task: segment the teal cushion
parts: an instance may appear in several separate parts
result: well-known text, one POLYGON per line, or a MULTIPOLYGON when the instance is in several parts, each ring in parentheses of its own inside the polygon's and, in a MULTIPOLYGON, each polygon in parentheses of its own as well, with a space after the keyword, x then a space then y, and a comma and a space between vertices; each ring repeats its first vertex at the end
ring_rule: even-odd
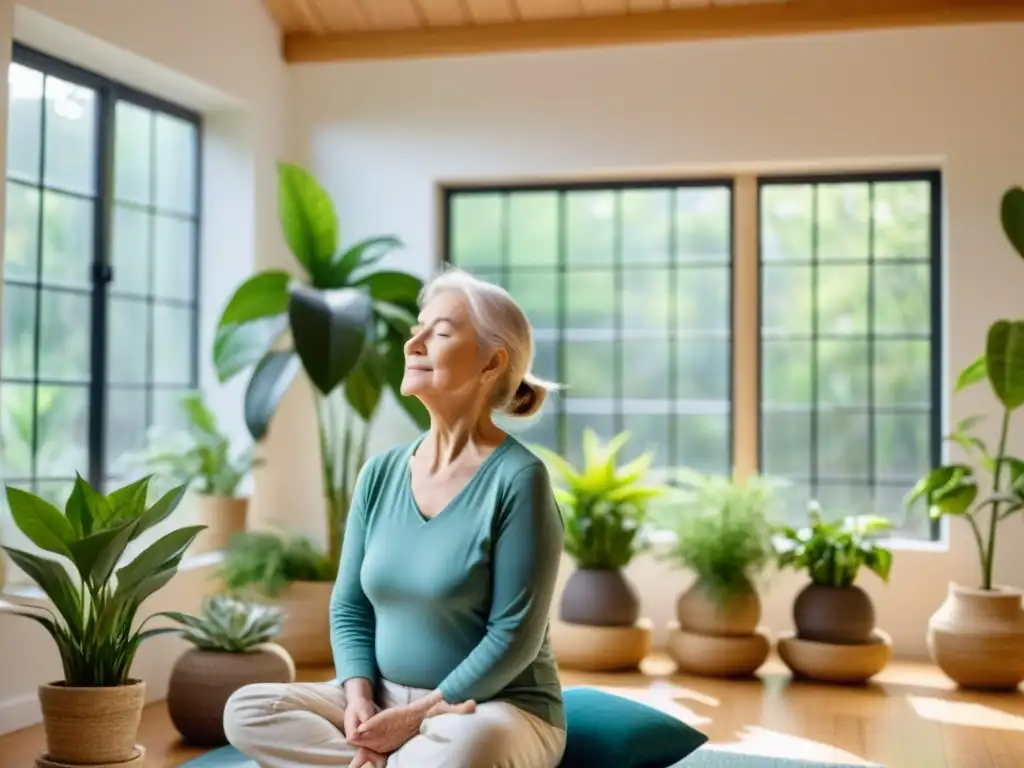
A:
POLYGON ((559 768, 593 768, 597 766, 614 766, 618 768, 667 768, 681 761, 707 742, 707 736, 681 721, 654 708, 617 695, 586 687, 566 689, 563 693, 567 725, 567 740, 565 753, 559 768))

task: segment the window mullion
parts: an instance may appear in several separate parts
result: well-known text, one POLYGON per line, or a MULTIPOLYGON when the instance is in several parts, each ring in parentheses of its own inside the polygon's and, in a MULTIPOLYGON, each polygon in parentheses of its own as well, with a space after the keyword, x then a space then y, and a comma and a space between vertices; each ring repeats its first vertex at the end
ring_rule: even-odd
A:
POLYGON ((758 184, 755 176, 743 175, 736 178, 733 185, 732 272, 732 431, 732 450, 733 472, 741 478, 759 469, 761 369, 760 364, 760 276, 758 184))

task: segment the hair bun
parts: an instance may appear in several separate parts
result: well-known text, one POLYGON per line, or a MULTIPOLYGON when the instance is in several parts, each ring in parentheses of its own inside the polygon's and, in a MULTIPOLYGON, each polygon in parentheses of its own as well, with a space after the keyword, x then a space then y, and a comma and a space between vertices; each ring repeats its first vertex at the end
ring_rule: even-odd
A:
POLYGON ((528 373, 518 386, 512 398, 507 411, 511 416, 524 417, 531 416, 539 411, 543 404, 550 388, 548 384, 528 373))

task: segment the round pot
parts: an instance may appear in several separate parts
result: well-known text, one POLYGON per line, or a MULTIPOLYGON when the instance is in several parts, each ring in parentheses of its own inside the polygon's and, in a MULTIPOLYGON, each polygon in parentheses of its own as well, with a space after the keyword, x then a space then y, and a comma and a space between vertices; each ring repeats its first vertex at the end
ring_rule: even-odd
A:
POLYGON ((707 636, 736 637, 754 634, 761 617, 761 602, 756 588, 748 581, 740 588, 719 596, 704 580, 699 579, 676 599, 676 617, 681 629, 687 632, 707 636))
POLYGON ((946 599, 928 622, 927 643, 932 660, 951 679, 962 687, 987 690, 1015 690, 1024 680, 1024 610, 1021 591, 1002 587, 991 590, 973 589, 950 583, 946 599))
POLYGON ((286 615, 282 629, 274 641, 287 651, 297 666, 325 666, 333 664, 333 655, 330 640, 330 602, 334 583, 329 581, 294 581, 270 602, 283 609, 286 615))
POLYGON ((579 568, 571 574, 562 593, 559 618, 566 623, 594 626, 633 626, 639 618, 639 600, 635 591, 619 569, 601 569, 579 568))
POLYGON ((245 530, 249 500, 245 498, 224 497, 202 494, 195 496, 195 503, 197 508, 198 524, 207 525, 206 529, 200 532, 190 550, 191 554, 224 550, 232 536, 245 530))
POLYGON ((798 595, 793 606, 793 619, 800 639, 826 644, 851 645, 871 643, 875 627, 875 613, 873 604, 868 594, 858 586, 838 587, 809 584, 798 595))
POLYGON ((140 680, 131 680, 127 685, 104 687, 70 687, 58 682, 41 685, 38 690, 47 745, 46 758, 55 763, 81 764, 85 765, 126 762, 137 757, 136 741, 145 699, 145 683, 140 680))
POLYGON ((295 664, 286 650, 274 643, 267 643, 246 652, 207 651, 193 648, 181 655, 173 667, 168 687, 167 704, 171 721, 187 744, 208 747, 219 746, 227 743, 223 725, 224 707, 230 695, 243 686, 254 683, 294 683, 296 673, 295 664))

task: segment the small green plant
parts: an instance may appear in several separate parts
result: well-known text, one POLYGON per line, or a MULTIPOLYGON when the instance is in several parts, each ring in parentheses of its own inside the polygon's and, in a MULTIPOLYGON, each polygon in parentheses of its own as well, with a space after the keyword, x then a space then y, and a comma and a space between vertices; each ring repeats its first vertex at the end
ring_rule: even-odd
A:
MULTIPOLYGON (((998 443, 994 452, 974 431, 983 418, 974 416, 963 419, 946 439, 959 445, 976 466, 963 462, 952 463, 935 468, 919 480, 905 500, 908 509, 923 499, 933 520, 945 516, 964 520, 970 527, 978 550, 982 590, 992 590, 998 529, 1001 523, 1024 510, 1024 461, 1008 453, 1007 446, 1012 417, 1024 404, 1024 320, 999 319, 988 328, 985 352, 962 370, 955 385, 954 394, 984 381, 988 383, 1001 408, 998 443), (991 493, 982 495, 981 485, 990 482, 991 493), (982 479, 981 473, 990 475, 991 481, 982 479)), ((1024 258, 1024 190, 1014 186, 1002 197, 1000 217, 1004 233, 1019 257, 1024 258)))
POLYGON ((221 431, 217 418, 206 404, 201 392, 189 392, 181 398, 180 405, 188 419, 188 429, 174 433, 154 432, 149 436, 149 444, 143 452, 127 456, 126 461, 139 463, 158 475, 162 482, 185 483, 198 493, 215 496, 232 497, 236 495, 240 484, 254 467, 261 466, 264 462, 254 456, 253 445, 233 453, 230 439, 221 431))
POLYGON ((771 541, 770 509, 774 499, 775 483, 755 474, 740 481, 726 476, 709 475, 690 470, 684 470, 679 473, 680 488, 673 495, 672 502, 658 516, 658 524, 675 533, 676 539, 670 556, 694 573, 715 600, 724 601, 749 589, 757 577, 771 562, 774 554, 771 541))
POLYGON ((205 600, 199 616, 167 611, 166 615, 183 625, 182 636, 200 650, 235 653, 245 653, 273 640, 280 633, 284 620, 284 612, 279 608, 225 594, 219 594, 205 600))
POLYGON ((288 537, 275 532, 245 532, 234 536, 229 542, 224 560, 217 574, 230 592, 249 589, 268 597, 274 598, 293 581, 330 581, 337 567, 305 537, 288 537))
POLYGON ((603 445, 592 429, 586 428, 582 435, 584 462, 581 470, 554 452, 541 446, 530 446, 556 476, 555 496, 561 508, 565 524, 565 549, 581 569, 616 569, 626 566, 645 545, 640 535, 646 519, 648 502, 667 492, 667 488, 642 483, 653 460, 653 452, 647 452, 620 468, 617 464, 618 455, 630 438, 629 432, 622 432, 603 445))
POLYGON ((876 574, 883 582, 888 582, 892 564, 892 552, 872 537, 890 529, 892 524, 889 520, 875 516, 851 516, 832 522, 822 521, 820 505, 812 501, 809 508, 810 525, 800 529, 778 527, 777 559, 779 567, 807 572, 812 584, 843 589, 853 585, 862 566, 876 574))
POLYGON ((152 615, 135 628, 135 618, 142 602, 170 581, 190 544, 205 526, 186 526, 163 535, 123 566, 117 567, 130 543, 147 530, 166 519, 179 504, 187 488, 178 486, 147 507, 149 476, 102 496, 81 477, 77 477, 63 512, 41 497, 8 485, 6 491, 9 508, 17 527, 36 546, 69 562, 78 577, 74 580, 61 561, 5 546, 8 557, 44 591, 56 610, 0 602, 0 608, 31 619, 43 626, 56 643, 64 673, 64 684, 73 687, 106 687, 126 684, 137 650, 143 641, 156 635, 179 631, 173 628, 143 629, 152 615))

